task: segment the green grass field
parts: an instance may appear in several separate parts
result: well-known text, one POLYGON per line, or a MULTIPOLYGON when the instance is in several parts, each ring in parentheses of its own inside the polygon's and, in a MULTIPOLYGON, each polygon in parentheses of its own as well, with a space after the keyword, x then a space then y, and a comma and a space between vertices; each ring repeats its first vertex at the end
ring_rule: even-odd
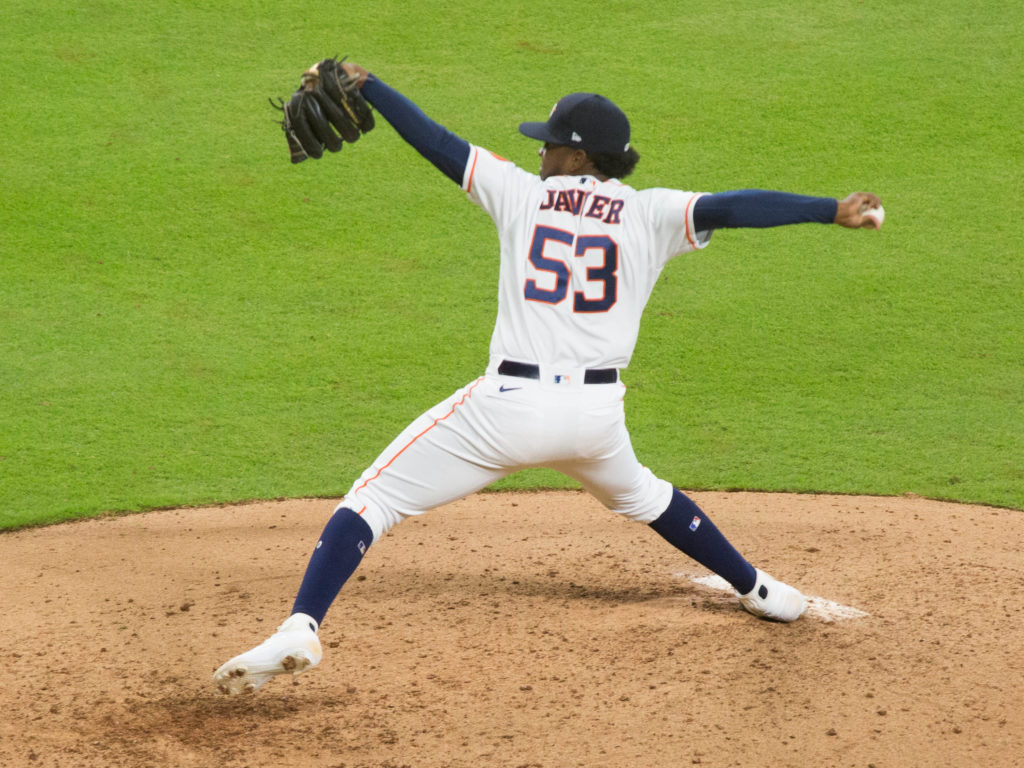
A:
MULTIPOLYGON (((888 217, 882 233, 806 225, 766 231, 722 231, 707 250, 669 265, 652 299, 627 381, 629 419, 637 452, 652 469, 681 487, 919 495, 1024 509, 1024 227, 1022 220, 1024 54, 1019 44, 1024 8, 1007 0, 856 3, 593 3, 374 2, 317 13, 296 2, 55 2, 10 0, 0 58, 3 202, 0 215, 0 528, 120 511, 290 496, 337 496, 409 420, 483 371, 494 313, 496 240, 490 220, 384 125, 339 155, 293 167, 266 97, 289 95, 303 69, 322 56, 346 53, 407 94, 446 126, 532 170, 536 146, 516 133, 518 121, 544 118, 555 99, 572 90, 597 90, 615 99, 630 114, 641 161, 632 184, 713 191, 753 186, 837 197, 864 188, 882 196, 888 217)), ((499 487, 566 486, 556 474, 537 470, 506 479, 499 487)))

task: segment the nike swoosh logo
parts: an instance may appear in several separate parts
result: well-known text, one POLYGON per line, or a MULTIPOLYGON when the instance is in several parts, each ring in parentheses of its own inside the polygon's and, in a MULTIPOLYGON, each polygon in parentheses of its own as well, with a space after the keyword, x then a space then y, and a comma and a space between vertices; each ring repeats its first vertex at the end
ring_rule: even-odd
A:
POLYGON ((522 387, 507 387, 504 385, 500 385, 499 390, 501 393, 517 390, 522 389, 522 387))

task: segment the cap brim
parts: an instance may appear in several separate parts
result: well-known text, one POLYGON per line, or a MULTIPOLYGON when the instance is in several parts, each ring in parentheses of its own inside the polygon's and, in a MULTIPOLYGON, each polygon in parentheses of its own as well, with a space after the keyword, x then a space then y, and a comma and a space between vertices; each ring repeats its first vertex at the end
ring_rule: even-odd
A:
POLYGON ((524 122, 519 125, 519 132, 528 137, 539 141, 555 143, 559 143, 557 138, 551 132, 546 122, 524 122))

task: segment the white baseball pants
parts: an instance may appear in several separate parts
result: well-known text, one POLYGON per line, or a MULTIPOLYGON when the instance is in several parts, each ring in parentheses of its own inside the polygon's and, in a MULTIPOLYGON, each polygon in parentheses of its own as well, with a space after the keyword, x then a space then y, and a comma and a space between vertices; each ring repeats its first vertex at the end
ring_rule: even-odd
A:
POLYGON ((340 505, 358 512, 370 526, 375 541, 404 518, 465 497, 520 469, 544 466, 572 477, 609 509, 640 522, 651 523, 669 506, 673 488, 637 461, 624 421, 624 384, 583 384, 582 370, 567 376, 543 376, 539 380, 500 375, 491 370, 416 419, 389 445, 353 485, 340 505))

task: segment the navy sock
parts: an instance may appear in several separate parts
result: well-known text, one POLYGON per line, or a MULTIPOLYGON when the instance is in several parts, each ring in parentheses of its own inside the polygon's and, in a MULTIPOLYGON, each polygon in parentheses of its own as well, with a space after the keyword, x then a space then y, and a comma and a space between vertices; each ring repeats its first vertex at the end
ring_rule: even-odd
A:
POLYGON ((754 567, 742 557, 700 508, 688 496, 673 488, 673 496, 667 510, 649 526, 670 543, 690 557, 725 579, 742 595, 752 591, 756 581, 756 573, 754 567))
POLYGON ((373 539, 372 531, 367 523, 354 511, 344 507, 337 510, 327 524, 317 543, 306 570, 291 613, 303 613, 309 615, 320 624, 341 588, 355 570, 373 539))

